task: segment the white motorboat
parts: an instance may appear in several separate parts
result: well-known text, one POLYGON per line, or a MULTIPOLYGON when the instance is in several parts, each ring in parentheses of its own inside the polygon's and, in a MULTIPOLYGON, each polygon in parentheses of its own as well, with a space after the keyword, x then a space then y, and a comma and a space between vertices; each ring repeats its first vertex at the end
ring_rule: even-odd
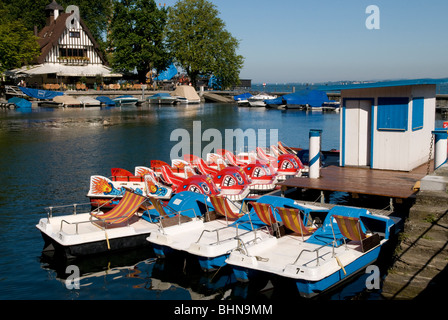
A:
POLYGON ((87 96, 78 96, 77 98, 80 102, 83 107, 99 107, 101 106, 101 102, 98 100, 94 98, 87 96))
POLYGON ((250 106, 251 107, 266 107, 266 103, 265 100, 269 100, 274 99, 277 97, 275 96, 269 95, 261 93, 262 94, 258 94, 247 99, 250 106))
POLYGON ((153 104, 172 105, 176 103, 178 99, 177 98, 172 96, 168 93, 157 93, 147 98, 148 103, 153 104))
POLYGON ((124 95, 113 99, 113 100, 117 106, 122 106, 127 105, 131 106, 136 105, 139 100, 136 98, 130 95, 124 95))

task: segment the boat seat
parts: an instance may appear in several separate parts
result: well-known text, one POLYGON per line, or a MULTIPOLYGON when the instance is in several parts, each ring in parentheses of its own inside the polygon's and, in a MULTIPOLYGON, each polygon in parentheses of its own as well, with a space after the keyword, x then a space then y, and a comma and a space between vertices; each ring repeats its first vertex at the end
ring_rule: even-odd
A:
POLYGON ((278 212, 283 223, 286 228, 302 236, 302 237, 310 235, 316 230, 316 228, 310 227, 306 227, 303 222, 299 209, 294 208, 276 207, 277 212, 278 212))
POLYGON ((249 204, 253 207, 255 212, 260 220, 266 225, 272 228, 272 234, 276 236, 276 237, 280 237, 284 234, 284 230, 281 226, 274 213, 272 205, 266 203, 254 202, 249 202, 249 204))
POLYGON ((333 217, 336 221, 340 231, 343 236, 351 241, 355 241, 360 243, 360 247, 362 252, 366 252, 380 244, 380 238, 378 233, 375 233, 369 236, 365 233, 362 228, 360 219, 359 218, 343 216, 339 215, 333 215, 333 217))
POLYGON ((139 194, 132 192, 127 189, 123 197, 117 205, 109 211, 103 214, 99 214, 92 212, 91 213, 90 221, 95 225, 101 228, 105 228, 113 226, 117 226, 121 225, 126 222, 129 223, 131 218, 135 215, 140 207, 147 201, 147 198, 139 194))

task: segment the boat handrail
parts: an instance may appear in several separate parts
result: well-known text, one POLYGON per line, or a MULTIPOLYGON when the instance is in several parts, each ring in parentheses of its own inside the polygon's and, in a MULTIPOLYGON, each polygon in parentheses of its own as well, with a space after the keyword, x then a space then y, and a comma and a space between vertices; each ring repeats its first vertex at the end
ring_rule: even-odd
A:
POLYGON ((76 215, 78 206, 80 206, 91 205, 90 201, 89 203, 80 203, 82 204, 76 203, 67 205, 53 206, 46 207, 44 208, 47 212, 47 216, 48 220, 52 217, 53 217, 53 209, 60 209, 64 208, 73 207, 73 214, 76 215))
POLYGON ((77 235, 78 233, 78 225, 84 223, 89 223, 92 221, 88 220, 76 222, 72 223, 74 222, 67 222, 69 221, 62 219, 64 220, 61 220, 60 228, 59 232, 62 232, 63 226, 64 223, 70 225, 75 225, 76 227, 75 231, 76 233, 77 235))
MULTIPOLYGON (((235 237, 238 243, 237 248, 235 248, 235 251, 238 251, 245 255, 249 257, 250 256, 247 249, 246 244, 249 244, 258 240, 263 240, 259 237, 254 237, 254 239, 250 240, 245 243, 240 237, 235 237), (242 249, 240 248, 244 247, 244 253, 242 249)), ((255 258, 259 259, 261 257, 255 256, 255 258)), ((267 233, 269 233, 268 228, 267 229, 267 233)), ((262 228, 257 229, 258 230, 262 228)))
POLYGON ((185 210, 179 211, 175 211, 172 209, 171 208, 169 209, 174 211, 166 214, 166 218, 165 216, 159 216, 159 221, 158 221, 163 233, 165 233, 164 231, 164 227, 162 221, 167 218, 175 218, 177 214, 178 220, 178 224, 176 225, 182 225, 181 218, 183 215, 180 213, 186 212, 192 210, 196 219, 198 219, 198 216, 194 208, 189 208, 185 210), (173 216, 170 216, 171 215, 173 216))
MULTIPOLYGON (((199 243, 204 233, 207 233, 216 232, 217 240, 216 242, 209 244, 211 245, 220 244, 221 241, 219 237, 219 232, 222 230, 230 228, 236 228, 236 236, 225 239, 226 240, 236 239, 239 238, 240 234, 239 233, 239 226, 243 224, 250 223, 247 221, 245 222, 239 223, 234 226, 230 225, 212 230, 203 230, 196 243, 199 243)), ((253 231, 255 232, 254 235, 256 238, 256 230, 247 230, 247 231, 241 234, 242 235, 249 233, 249 232, 253 231)))
POLYGON ((319 250, 323 248, 323 247, 327 247, 330 244, 332 244, 332 257, 336 256, 335 255, 335 250, 334 250, 338 241, 345 238, 341 237, 343 238, 335 239, 325 243, 319 247, 313 250, 306 249, 302 249, 301 251, 295 260, 292 264, 293 265, 295 265, 299 259, 303 252, 309 252, 311 253, 316 252, 316 258, 317 266, 319 266, 319 250))

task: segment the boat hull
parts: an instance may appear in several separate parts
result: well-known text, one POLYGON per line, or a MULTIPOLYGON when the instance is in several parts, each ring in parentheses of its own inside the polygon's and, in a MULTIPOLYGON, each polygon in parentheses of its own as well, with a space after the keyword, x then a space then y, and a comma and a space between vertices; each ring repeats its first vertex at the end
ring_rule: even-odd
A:
POLYGON ((146 240, 151 233, 157 229, 157 225, 136 216, 129 223, 122 226, 117 226, 104 229, 94 224, 89 218, 91 213, 81 213, 53 217, 41 218, 35 227, 41 232, 44 242, 43 252, 53 252, 57 255, 61 255, 67 258, 73 258, 134 248, 148 245, 146 240))
POLYGON ((354 276, 358 274, 368 266, 374 263, 378 258, 382 246, 378 246, 359 258, 348 265, 327 277, 319 281, 308 281, 301 279, 295 281, 295 284, 300 295, 307 298, 311 298, 316 296, 326 291, 328 291, 334 287, 343 283, 354 277, 354 276))
POLYGON ((138 235, 112 239, 96 241, 82 244, 78 244, 65 246, 56 241, 43 232, 40 232, 44 240, 44 247, 43 252, 47 254, 50 253, 70 259, 94 255, 131 249, 142 247, 150 247, 149 243, 146 240, 150 233, 140 234, 138 235))
POLYGON ((228 258, 229 254, 219 256, 215 257, 208 257, 198 256, 198 259, 201 269, 206 272, 211 272, 223 267, 227 264, 226 259, 228 258))

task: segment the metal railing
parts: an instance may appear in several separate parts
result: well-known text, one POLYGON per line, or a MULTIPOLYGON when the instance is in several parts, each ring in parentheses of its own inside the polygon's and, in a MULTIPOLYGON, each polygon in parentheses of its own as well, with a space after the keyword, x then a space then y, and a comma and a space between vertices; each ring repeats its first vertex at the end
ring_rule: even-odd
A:
MULTIPOLYGON (((219 235, 219 232, 223 230, 231 228, 235 228, 236 230, 236 236, 232 236, 223 240, 224 241, 235 239, 239 239, 240 236, 239 231, 239 226, 244 224, 251 223, 249 222, 244 222, 236 224, 236 226, 228 226, 230 225, 220 228, 219 228, 212 230, 203 230, 196 243, 199 243, 201 239, 205 233, 216 233, 216 242, 211 243, 208 245, 219 245, 221 242, 219 235)), ((246 232, 242 233, 241 236, 245 234, 247 234, 253 231, 254 233, 254 237, 256 237, 256 233, 257 229, 253 230, 251 229, 246 232)))
MULTIPOLYGON (((177 217, 178 217, 178 221, 177 225, 181 225, 182 224, 181 219, 183 216, 181 213, 189 211, 193 211, 194 215, 197 220, 198 216, 196 212, 193 208, 191 208, 184 210, 180 211, 176 211, 173 209, 169 207, 168 208, 173 212, 166 213, 165 211, 166 216, 159 215, 158 223, 163 233, 165 234, 165 230, 163 225, 163 221, 166 219, 171 219, 177 217)), ((163 208, 167 208, 167 206, 166 206, 163 208)), ((189 216, 185 216, 183 217, 187 217, 189 216)), ((151 217, 150 220, 152 221, 151 217)))
MULTIPOLYGON (((330 243, 332 245, 331 248, 331 257, 334 258, 335 254, 334 249, 339 246, 337 246, 338 241, 342 239, 344 240, 344 244, 345 243, 345 239, 343 236, 342 238, 336 239, 334 239, 330 241, 325 243, 319 247, 313 250, 306 249, 302 249, 296 259, 292 264, 293 265, 295 265, 299 260, 302 253, 307 252, 313 253, 314 251, 316 254, 316 266, 319 266, 319 256, 320 258, 319 252, 323 247, 327 247, 330 243)), ((311 261, 309 261, 301 265, 304 265, 310 262, 311 261)))
MULTIPOLYGON (((68 205, 54 206, 44 207, 47 212, 47 222, 50 223, 50 218, 52 218, 53 217, 54 209, 61 209, 68 208, 72 207, 73 209, 72 215, 76 215, 78 207, 83 206, 87 206, 87 205, 91 206, 93 205, 89 202, 90 203, 82 203, 80 204, 76 203, 68 205)), ((64 224, 71 225, 75 225, 76 227, 76 234, 78 234, 78 226, 79 224, 88 223, 93 223, 93 221, 89 220, 77 222, 70 222, 64 219, 62 221, 61 219, 60 229, 59 231, 61 232, 64 224)), ((89 210, 90 214, 95 212, 99 214, 102 208, 109 203, 113 201, 118 197, 122 195, 118 195, 103 203, 102 205, 98 206, 93 210, 89 210)))

